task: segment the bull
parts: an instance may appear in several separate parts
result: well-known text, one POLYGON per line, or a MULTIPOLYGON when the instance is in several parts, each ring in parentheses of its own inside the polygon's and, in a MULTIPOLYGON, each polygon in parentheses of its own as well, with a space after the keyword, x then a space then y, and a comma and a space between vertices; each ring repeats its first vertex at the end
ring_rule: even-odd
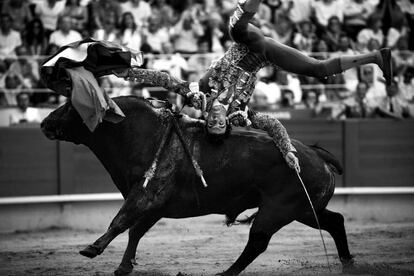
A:
MULTIPOLYGON (((119 123, 102 122, 94 132, 89 131, 70 102, 53 111, 41 124, 42 131, 50 139, 62 140, 85 145, 93 152, 109 173, 113 181, 125 199, 123 205, 111 223, 106 233, 79 253, 92 259, 102 253, 111 241, 122 232, 129 229, 129 240, 120 265, 115 271, 115 275, 126 275, 132 272, 138 242, 151 227, 162 218, 183 218, 213 214, 225 214, 230 222, 234 222, 238 215, 247 209, 259 207, 251 226, 247 244, 238 259, 225 271, 219 275, 238 275, 259 255, 265 251, 273 234, 283 227, 295 220, 311 227, 318 228, 309 204, 294 170, 290 169, 270 138, 266 134, 242 130, 234 130, 230 136, 220 143, 212 143, 199 128, 184 129, 183 134, 193 156, 199 162, 209 187, 202 186, 193 168, 191 161, 185 153, 176 133, 172 132, 160 157, 156 173, 146 188, 143 187, 145 172, 151 165, 167 125, 168 119, 164 108, 155 108, 146 100, 130 96, 114 98, 127 117, 119 123)), ((330 153, 319 147, 305 145, 298 141, 293 140, 302 168, 302 177, 314 206, 322 229, 327 231, 335 241, 339 257, 344 267, 351 266, 354 261, 349 251, 344 224, 344 217, 339 213, 330 211, 326 207, 334 192, 335 186, 334 173, 342 174, 342 169, 339 163, 330 153)))

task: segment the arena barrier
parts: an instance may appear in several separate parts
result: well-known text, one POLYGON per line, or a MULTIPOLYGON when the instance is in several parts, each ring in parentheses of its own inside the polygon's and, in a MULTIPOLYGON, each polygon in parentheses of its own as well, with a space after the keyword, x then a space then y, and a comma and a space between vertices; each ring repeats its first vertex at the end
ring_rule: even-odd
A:
MULTIPOLYGON (((91 194, 72 194, 60 195, 38 196, 9 197, 4 197, 0 198, 0 205, 23 204, 55 203, 84 202, 93 202, 114 201, 123 200, 121 193, 93 193, 91 194)), ((414 187, 337 187, 334 194, 335 195, 403 195, 414 194, 414 187)))
MULTIPOLYGON (((414 121, 372 120, 357 120, 337 121, 315 120, 293 120, 284 122, 291 136, 307 144, 318 144, 333 153, 340 161, 344 168, 344 174, 336 177, 337 195, 407 193, 412 194, 411 190, 414 186, 414 171, 412 167, 414 160, 414 121)), ((85 147, 65 142, 51 141, 46 138, 37 127, 21 128, 0 128, 0 198, 7 197, 81 195, 86 199, 88 194, 103 194, 112 200, 112 193, 118 192, 109 175, 94 155, 85 147)), ((61 201, 61 197, 51 197, 61 201)))

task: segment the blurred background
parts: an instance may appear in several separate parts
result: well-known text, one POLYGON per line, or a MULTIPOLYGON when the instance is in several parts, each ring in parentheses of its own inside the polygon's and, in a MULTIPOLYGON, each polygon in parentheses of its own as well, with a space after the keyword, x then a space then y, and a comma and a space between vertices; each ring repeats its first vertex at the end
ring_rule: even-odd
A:
MULTIPOLYGON (((95 226, 107 225, 109 217, 97 222, 96 216, 72 211, 79 207, 103 213, 106 207, 115 209, 121 198, 107 173, 88 149, 67 143, 47 140, 40 131, 39 122, 52 110, 64 103, 65 99, 45 88, 39 76, 39 67, 42 61, 62 46, 86 37, 117 42, 145 53, 145 67, 168 72, 175 77, 190 81, 197 81, 213 60, 221 56, 231 44, 228 32, 228 19, 236 7, 236 0, 129 0, 0 0, 0 215, 2 222, 0 231, 9 231, 58 225, 80 227, 84 221, 96 220, 95 226), (75 213, 84 219, 74 220, 75 213), (75 207, 74 203, 91 204, 75 207)), ((318 59, 373 51, 385 46, 393 49, 394 79, 392 86, 386 88, 379 68, 375 65, 367 65, 324 79, 318 79, 291 74, 277 68, 267 67, 260 71, 251 104, 253 109, 273 115, 282 120, 291 136, 308 144, 318 143, 336 155, 345 167, 345 175, 337 177, 337 195, 334 201, 356 218, 371 217, 387 220, 402 220, 413 219, 414 167, 414 43, 414 0, 268 0, 263 2, 255 18, 256 23, 266 35, 318 59), (364 208, 370 202, 374 205, 364 208)), ((112 76, 100 78, 99 84, 111 97, 130 95, 168 99, 177 111, 183 108, 182 98, 159 87, 146 87, 112 76)), ((183 112, 195 117, 202 115, 193 109, 184 107, 183 112)))

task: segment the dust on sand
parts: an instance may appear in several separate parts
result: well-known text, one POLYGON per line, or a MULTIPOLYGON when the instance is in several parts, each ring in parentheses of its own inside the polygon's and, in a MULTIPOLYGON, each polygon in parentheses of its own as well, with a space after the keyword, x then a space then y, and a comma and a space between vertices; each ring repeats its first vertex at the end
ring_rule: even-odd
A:
MULTIPOLYGON (((331 268, 329 272, 318 232, 299 223, 292 223, 275 234, 266 252, 261 255, 246 269, 242 275, 382 275, 414 275, 414 222, 386 224, 375 222, 358 222, 352 221, 346 223, 351 253, 355 256, 356 264, 354 269, 343 274, 332 238, 324 231, 331 268)), ((239 255, 246 244, 249 227, 243 226, 224 227, 222 216, 207 216, 207 217, 178 220, 163 220, 153 227, 141 241, 137 253, 138 264, 131 275, 213 275, 228 268, 239 255)), ((121 260, 127 241, 127 233, 123 234, 113 241, 103 254, 91 260, 78 254, 79 251, 99 237, 105 230, 101 232, 69 229, 47 229, 33 232, 20 232, 0 235, 0 275, 113 275, 121 260)))

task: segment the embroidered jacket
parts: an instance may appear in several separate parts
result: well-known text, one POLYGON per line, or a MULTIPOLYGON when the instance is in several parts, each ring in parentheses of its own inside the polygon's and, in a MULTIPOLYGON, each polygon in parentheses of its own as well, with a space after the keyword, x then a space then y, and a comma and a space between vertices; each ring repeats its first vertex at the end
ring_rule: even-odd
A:
MULTIPOLYGON (((207 111, 208 113, 216 99, 223 105, 228 106, 227 115, 246 109, 254 90, 256 78, 256 73, 265 66, 270 64, 263 54, 259 54, 249 50, 248 46, 240 43, 233 43, 226 53, 219 59, 213 63, 199 82, 200 91, 206 94, 207 102, 207 111)), ((296 151, 291 142, 288 133, 282 124, 274 117, 253 112, 249 112, 249 119, 252 123, 252 127, 266 131, 275 142, 281 152, 284 156, 290 151, 296 151)), ((184 96, 190 91, 188 83, 173 78, 166 73, 150 70, 143 70, 149 72, 142 72, 143 69, 134 69, 134 76, 142 83, 148 83, 154 85, 158 85, 174 91, 184 96)), ((243 10, 239 5, 230 20, 230 28, 232 28, 243 15, 243 10)))

